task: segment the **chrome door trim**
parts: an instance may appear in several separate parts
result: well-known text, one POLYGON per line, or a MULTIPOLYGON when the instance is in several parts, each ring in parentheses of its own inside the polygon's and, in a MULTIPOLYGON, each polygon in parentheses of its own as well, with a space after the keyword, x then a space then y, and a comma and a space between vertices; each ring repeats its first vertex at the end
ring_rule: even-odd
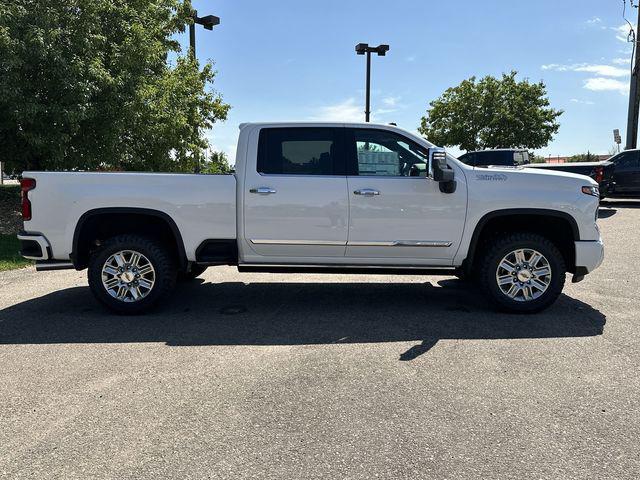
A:
POLYGON ((453 242, 443 241, 396 241, 393 246, 414 247, 425 247, 444 248, 448 248, 452 246, 453 242))
POLYGON ((360 242, 352 241, 348 242, 346 246, 382 247, 386 246, 393 247, 420 247, 443 248, 448 248, 452 246, 453 242, 443 241, 415 241, 398 240, 394 241, 364 241, 360 242))
POLYGON ((352 246, 375 247, 383 247, 387 246, 389 247, 394 246, 395 241, 349 241, 346 246, 352 246))
POLYGON ((347 243, 343 241, 315 240, 285 240, 279 239, 275 240, 267 239, 250 239, 250 243, 257 245, 291 245, 314 246, 337 246, 344 247, 347 243))

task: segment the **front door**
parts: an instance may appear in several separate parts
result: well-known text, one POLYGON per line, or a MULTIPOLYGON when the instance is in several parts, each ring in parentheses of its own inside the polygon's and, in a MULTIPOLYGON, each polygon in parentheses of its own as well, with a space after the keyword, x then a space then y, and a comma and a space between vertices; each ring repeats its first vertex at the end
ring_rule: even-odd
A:
POLYGON ((347 239, 348 207, 347 185, 344 167, 343 129, 331 128, 284 127, 261 129, 259 136, 257 159, 257 166, 248 167, 245 175, 244 210, 244 235, 248 246, 258 258, 271 256, 297 258, 344 257, 347 239))
POLYGON ((623 152, 614 158, 614 171, 615 193, 624 194, 632 194, 640 191, 640 171, 639 158, 640 152, 635 150, 623 152))
POLYGON ((377 259, 379 264, 416 265, 451 265, 462 238, 466 211, 467 193, 463 173, 455 167, 458 186, 454 194, 441 193, 438 183, 427 177, 428 150, 421 145, 393 131, 380 129, 347 129, 346 141, 348 154, 346 158, 351 158, 351 175, 347 178, 350 203, 350 214, 347 257, 377 259))

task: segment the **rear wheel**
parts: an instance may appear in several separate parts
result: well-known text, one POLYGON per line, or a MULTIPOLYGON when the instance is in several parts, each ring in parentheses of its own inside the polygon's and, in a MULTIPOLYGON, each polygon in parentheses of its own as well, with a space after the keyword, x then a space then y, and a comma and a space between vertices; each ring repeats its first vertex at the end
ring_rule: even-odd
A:
POLYGON ((92 255, 89 262, 88 275, 89 285, 94 296, 109 309, 120 314, 138 314, 149 310, 165 297, 175 287, 176 277, 176 268, 172 257, 165 246, 151 239, 136 235, 120 235, 106 241, 103 248, 92 255))
POLYGON ((496 306, 503 310, 518 313, 536 313, 546 308, 556 301, 564 286, 566 271, 564 259, 557 247, 546 238, 536 234, 522 233, 508 235, 507 237, 494 241, 488 246, 486 256, 480 263, 481 267, 480 276, 482 289, 496 306))

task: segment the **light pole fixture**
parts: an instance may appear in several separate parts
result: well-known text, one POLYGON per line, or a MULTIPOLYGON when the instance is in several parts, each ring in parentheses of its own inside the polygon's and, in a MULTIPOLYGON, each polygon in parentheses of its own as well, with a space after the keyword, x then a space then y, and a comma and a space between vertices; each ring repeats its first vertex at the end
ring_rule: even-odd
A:
POLYGON ((214 15, 210 15, 202 17, 198 17, 196 9, 194 10, 192 15, 193 21, 189 26, 190 48, 191 53, 195 59, 196 55, 195 25, 198 24, 203 26, 207 30, 213 30, 213 27, 220 24, 220 18, 214 15))
MULTIPOLYGON (((199 17, 195 9, 192 14, 193 22, 189 24, 190 53, 191 57, 195 62, 196 58, 196 49, 195 26, 197 24, 201 25, 207 30, 212 31, 213 27, 220 24, 220 18, 213 15, 208 15, 203 17, 199 17)), ((201 169, 199 156, 198 158, 198 162, 195 168, 195 173, 200 173, 201 169)))
POLYGON ((371 47, 365 43, 359 43, 355 48, 357 55, 367 55, 366 84, 366 97, 365 118, 366 122, 370 122, 370 102, 371 80, 371 54, 376 52, 378 56, 386 56, 386 54, 390 49, 389 45, 380 45, 376 47, 371 47))

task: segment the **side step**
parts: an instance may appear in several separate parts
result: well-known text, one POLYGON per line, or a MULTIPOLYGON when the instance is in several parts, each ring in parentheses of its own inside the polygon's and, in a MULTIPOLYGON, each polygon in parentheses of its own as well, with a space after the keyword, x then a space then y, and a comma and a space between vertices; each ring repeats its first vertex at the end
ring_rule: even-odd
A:
POLYGON ((58 270, 75 269, 74 265, 69 261, 45 260, 47 261, 36 261, 36 271, 49 271, 58 270))
POLYGON ((340 265, 308 266, 282 265, 284 266, 254 265, 248 265, 238 265, 238 271, 242 273, 269 273, 292 274, 306 273, 325 274, 351 274, 374 275, 414 275, 423 276, 427 275, 440 276, 454 276, 457 270, 449 267, 437 268, 375 267, 348 266, 346 267, 340 265))

